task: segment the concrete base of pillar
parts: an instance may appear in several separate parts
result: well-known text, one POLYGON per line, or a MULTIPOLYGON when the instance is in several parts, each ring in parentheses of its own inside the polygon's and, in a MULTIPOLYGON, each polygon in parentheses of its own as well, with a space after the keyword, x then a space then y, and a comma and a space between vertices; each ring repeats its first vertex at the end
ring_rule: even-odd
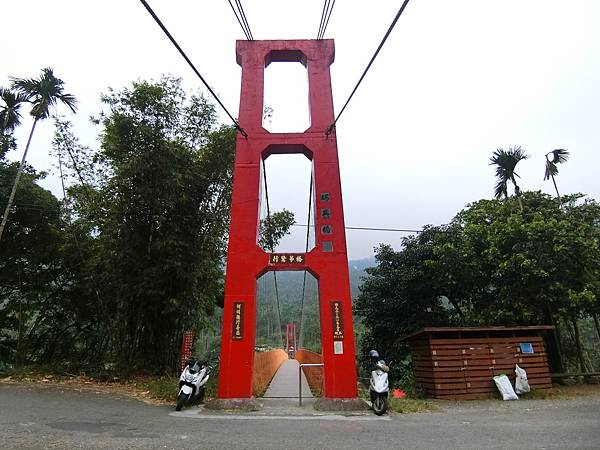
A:
POLYGON ((366 401, 356 398, 344 399, 320 398, 315 401, 314 409, 318 411, 364 411, 369 409, 369 406, 366 401))
POLYGON ((255 398, 248 399, 244 398, 240 399, 213 399, 205 403, 205 409, 212 410, 218 410, 242 412, 253 412, 262 410, 263 404, 255 398))

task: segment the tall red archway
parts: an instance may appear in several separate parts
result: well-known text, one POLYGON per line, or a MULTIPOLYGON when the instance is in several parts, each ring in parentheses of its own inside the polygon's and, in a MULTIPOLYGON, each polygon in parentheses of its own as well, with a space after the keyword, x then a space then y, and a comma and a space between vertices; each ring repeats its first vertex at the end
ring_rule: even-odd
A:
POLYGON ((265 273, 276 270, 309 270, 318 280, 324 374, 324 396, 328 398, 357 398, 357 392, 354 339, 340 176, 335 131, 327 136, 326 131, 333 122, 334 115, 329 67, 334 59, 334 40, 279 40, 275 41, 238 41, 236 47, 237 62, 242 66, 242 72, 239 123, 249 136, 237 135, 224 305, 218 398, 252 398, 252 377, 256 329, 256 279, 265 273), (261 162, 271 154, 293 154, 302 153, 313 162, 313 186, 316 247, 306 254, 300 253, 268 254, 257 245, 261 194, 261 162), (274 62, 291 62, 299 61, 307 68, 308 74, 311 125, 304 133, 269 133, 262 126, 265 67, 274 62))

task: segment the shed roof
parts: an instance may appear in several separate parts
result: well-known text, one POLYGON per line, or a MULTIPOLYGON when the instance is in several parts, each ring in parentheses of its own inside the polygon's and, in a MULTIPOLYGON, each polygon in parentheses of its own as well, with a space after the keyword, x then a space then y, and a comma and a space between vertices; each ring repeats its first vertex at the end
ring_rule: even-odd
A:
POLYGON ((425 334, 448 333, 490 332, 535 331, 546 331, 554 329, 554 326, 546 325, 535 325, 533 326, 520 326, 506 327, 502 326, 482 327, 426 327, 418 331, 398 339, 398 342, 406 340, 411 340, 425 334))

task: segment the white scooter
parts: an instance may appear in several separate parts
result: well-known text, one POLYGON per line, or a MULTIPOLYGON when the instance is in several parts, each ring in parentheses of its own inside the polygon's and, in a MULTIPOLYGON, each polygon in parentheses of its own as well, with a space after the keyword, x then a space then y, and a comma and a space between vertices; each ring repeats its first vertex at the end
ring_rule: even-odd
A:
MULTIPOLYGON (((383 415, 387 410, 388 406, 389 384, 388 375, 389 369, 384 360, 378 360, 376 364, 376 369, 371 372, 369 392, 373 410, 376 415, 383 415)), ((379 357, 376 351, 371 351, 371 357, 379 357)))
POLYGON ((201 364, 195 359, 191 358, 180 376, 177 400, 176 405, 176 411, 180 411, 184 405, 193 403, 197 401, 202 403, 204 396, 207 382, 213 367, 207 365, 201 364))

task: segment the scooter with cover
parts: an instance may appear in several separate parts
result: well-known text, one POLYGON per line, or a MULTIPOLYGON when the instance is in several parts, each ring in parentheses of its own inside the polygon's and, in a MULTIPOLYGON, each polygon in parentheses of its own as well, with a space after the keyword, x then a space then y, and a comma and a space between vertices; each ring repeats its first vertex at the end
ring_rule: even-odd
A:
POLYGON ((373 350, 370 353, 371 358, 376 359, 375 369, 371 373, 369 392, 373 410, 376 415, 382 415, 387 411, 388 407, 389 383, 388 375, 389 369, 384 360, 380 359, 378 353, 373 350))
POLYGON ((180 411, 184 405, 190 405, 196 402, 202 402, 204 397, 207 383, 213 368, 206 364, 200 362, 194 358, 190 358, 180 377, 179 384, 176 406, 176 411, 180 411))

